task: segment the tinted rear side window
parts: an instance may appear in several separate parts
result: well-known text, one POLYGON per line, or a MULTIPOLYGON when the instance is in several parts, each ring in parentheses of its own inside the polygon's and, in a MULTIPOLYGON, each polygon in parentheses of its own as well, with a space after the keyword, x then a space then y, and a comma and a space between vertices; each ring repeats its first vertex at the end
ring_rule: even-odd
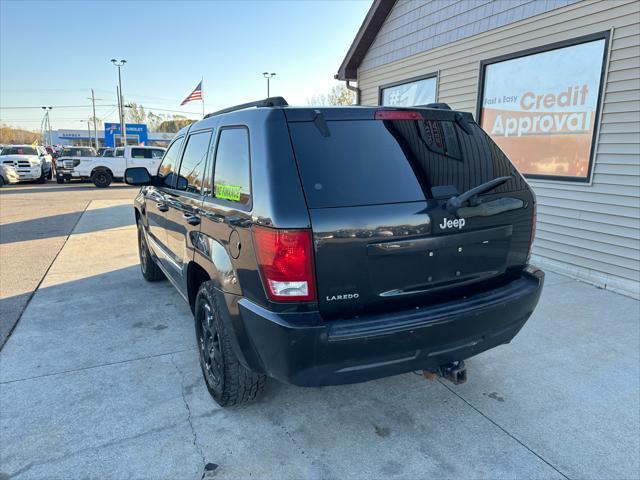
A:
MULTIPOLYGON (((314 208, 367 205, 420 201, 432 197, 432 187, 446 186, 461 193, 499 176, 510 175, 514 170, 508 159, 488 136, 474 123, 467 123, 468 133, 453 121, 429 120, 420 121, 400 120, 359 120, 355 121, 327 121, 329 136, 324 136, 313 122, 290 122, 289 128, 308 206, 314 208)), ((524 181, 519 177, 499 188, 497 192, 524 188, 524 181)))
POLYGON ((132 158, 140 158, 151 159, 152 157, 152 152, 150 149, 136 148, 132 148, 131 152, 132 158))
POLYGON ((228 128, 222 130, 219 137, 215 161, 214 182, 213 195, 218 198, 246 205, 250 203, 251 192, 250 169, 249 134, 247 128, 228 128))

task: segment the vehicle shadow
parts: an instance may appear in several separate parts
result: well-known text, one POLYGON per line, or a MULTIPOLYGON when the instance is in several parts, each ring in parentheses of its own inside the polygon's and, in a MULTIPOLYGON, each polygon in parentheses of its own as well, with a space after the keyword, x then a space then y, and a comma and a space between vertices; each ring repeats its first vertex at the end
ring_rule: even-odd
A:
POLYGON ((84 233, 122 227, 133 224, 135 222, 132 206, 128 204, 124 204, 82 211, 70 212, 46 217, 42 217, 0 225, 0 244, 7 244, 62 236, 66 236, 72 233, 84 233), (79 219, 83 214, 92 221, 78 223, 79 219))

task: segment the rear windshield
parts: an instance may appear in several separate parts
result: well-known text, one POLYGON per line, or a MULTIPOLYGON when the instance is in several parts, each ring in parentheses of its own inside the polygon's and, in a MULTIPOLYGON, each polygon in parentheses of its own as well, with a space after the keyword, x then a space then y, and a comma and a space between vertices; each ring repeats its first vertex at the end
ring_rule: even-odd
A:
POLYGON ((35 149, 31 147, 3 147, 1 154, 4 155, 38 155, 35 149))
MULTIPOLYGON (((496 177, 510 174, 514 170, 506 157, 489 137, 475 123, 465 122, 465 130, 455 121, 428 120, 339 120, 326 122, 328 136, 314 122, 290 122, 289 128, 308 206, 314 208, 368 205, 420 201, 433 197, 432 187, 446 187, 445 191, 461 193, 496 177)), ((509 182, 511 190, 518 182, 509 182)))

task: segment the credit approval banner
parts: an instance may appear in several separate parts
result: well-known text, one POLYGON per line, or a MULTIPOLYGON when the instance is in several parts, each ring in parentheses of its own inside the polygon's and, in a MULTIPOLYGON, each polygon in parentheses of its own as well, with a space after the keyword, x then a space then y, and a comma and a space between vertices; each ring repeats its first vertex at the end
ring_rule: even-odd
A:
POLYGON ((481 118, 481 125, 524 174, 587 179, 588 174, 600 87, 602 65, 605 48, 605 39, 588 42, 485 65, 481 118))

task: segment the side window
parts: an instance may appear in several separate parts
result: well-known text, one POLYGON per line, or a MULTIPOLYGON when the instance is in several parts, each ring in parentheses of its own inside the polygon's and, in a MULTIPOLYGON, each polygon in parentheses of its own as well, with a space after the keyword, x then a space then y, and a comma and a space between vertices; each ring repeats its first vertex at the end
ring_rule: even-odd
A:
POLYGON ((216 152, 213 195, 218 198, 240 203, 246 205, 250 203, 251 195, 250 168, 249 135, 245 127, 223 129, 220 133, 216 152))
POLYGON ((151 150, 152 154, 152 158, 157 159, 158 159, 162 158, 165 152, 165 150, 161 149, 153 149, 151 150))
POLYGON ((151 149, 139 148, 132 148, 131 153, 132 158, 136 158, 151 159, 152 157, 152 153, 151 149))
POLYGON ((207 131, 192 134, 188 137, 179 172, 176 189, 198 194, 201 193, 203 179, 211 135, 211 131, 207 131))
POLYGON ((116 157, 124 157, 124 148, 116 148, 114 155, 116 157))
POLYGON ((182 142, 182 137, 175 140, 168 148, 159 167, 157 175, 158 176, 160 185, 169 188, 173 188, 175 178, 178 166, 178 155, 182 142))

